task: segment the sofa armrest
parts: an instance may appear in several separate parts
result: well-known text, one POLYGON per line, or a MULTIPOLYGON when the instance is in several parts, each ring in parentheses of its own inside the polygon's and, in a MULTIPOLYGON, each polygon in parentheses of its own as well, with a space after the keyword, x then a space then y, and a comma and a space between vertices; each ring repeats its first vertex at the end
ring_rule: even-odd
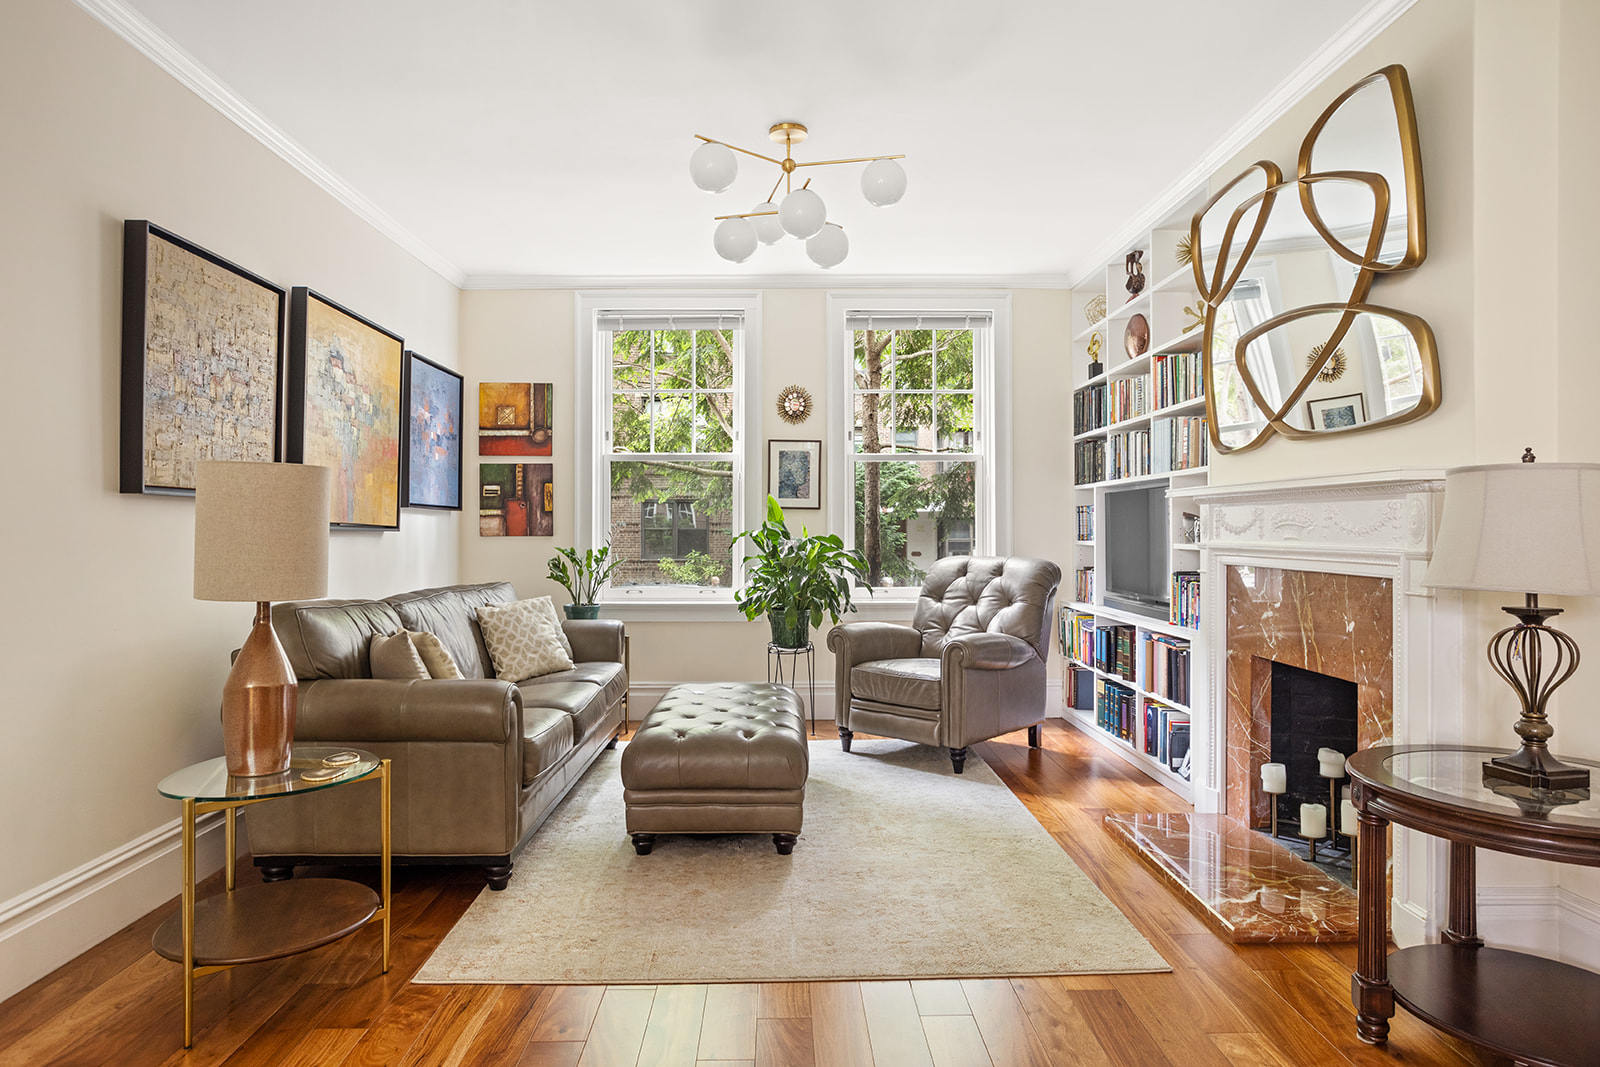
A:
POLYGON ((985 670, 1011 670, 1039 657, 1030 642, 1005 633, 974 633, 948 639, 942 652, 943 670, 947 674, 953 668, 985 670))
POLYGON ((309 742, 328 741, 343 744, 410 741, 515 743, 521 740, 521 693, 515 684, 496 680, 421 680, 323 679, 300 684, 295 733, 296 740, 309 742))
POLYGON ((624 662, 624 623, 615 619, 569 620, 562 621, 563 630, 572 648, 574 662, 624 662))

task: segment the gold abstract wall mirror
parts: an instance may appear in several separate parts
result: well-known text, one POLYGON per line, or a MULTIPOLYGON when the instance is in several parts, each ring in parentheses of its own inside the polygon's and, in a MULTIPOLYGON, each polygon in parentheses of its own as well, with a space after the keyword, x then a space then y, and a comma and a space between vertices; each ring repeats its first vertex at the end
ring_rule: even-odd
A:
POLYGON ((1431 328, 1417 315, 1367 302, 1377 277, 1419 266, 1426 254, 1423 185, 1415 118, 1405 69, 1391 65, 1341 93, 1313 124, 1300 149, 1296 178, 1286 181, 1272 161, 1259 161, 1223 186, 1191 221, 1194 278, 1206 308, 1202 345, 1206 360, 1208 422, 1213 449, 1224 454, 1257 448, 1275 433, 1293 439, 1367 430, 1414 420, 1437 408, 1440 397, 1438 362, 1431 328))

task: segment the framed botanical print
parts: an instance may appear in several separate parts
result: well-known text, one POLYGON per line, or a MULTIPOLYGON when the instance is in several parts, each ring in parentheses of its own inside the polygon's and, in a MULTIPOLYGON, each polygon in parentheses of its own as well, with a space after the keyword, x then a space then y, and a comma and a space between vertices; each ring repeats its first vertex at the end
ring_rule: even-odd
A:
POLYGON ((404 362, 404 342, 399 336, 302 286, 291 290, 288 364, 286 460, 328 466, 332 471, 331 524, 337 527, 397 529, 399 524, 404 362))
POLYGON ((408 399, 408 445, 402 452, 402 485, 404 489, 404 507, 460 510, 462 506, 462 451, 463 377, 413 351, 406 354, 406 395, 408 399))
POLYGON ((1335 430, 1359 426, 1367 421, 1363 394, 1357 393, 1340 396, 1321 398, 1307 401, 1307 408, 1312 428, 1316 430, 1335 430))
POLYGON ((821 507, 820 500, 820 441, 770 440, 769 445, 768 468, 768 492, 785 509, 817 509, 821 507))
POLYGON ((124 221, 124 247, 119 488, 122 493, 192 494, 195 463, 204 460, 277 461, 282 453, 279 432, 287 293, 282 288, 146 220, 124 221))

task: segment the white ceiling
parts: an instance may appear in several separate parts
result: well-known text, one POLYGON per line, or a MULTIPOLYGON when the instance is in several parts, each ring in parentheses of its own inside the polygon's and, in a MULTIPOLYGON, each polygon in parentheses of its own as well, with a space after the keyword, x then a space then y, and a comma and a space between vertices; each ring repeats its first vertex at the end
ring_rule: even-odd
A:
POLYGON ((741 266, 722 261, 711 248, 712 216, 746 209, 765 198, 779 172, 745 156, 732 190, 714 197, 693 187, 686 170, 697 132, 772 155, 766 127, 784 119, 808 124, 812 137, 795 152, 800 160, 904 152, 910 187, 899 205, 873 209, 859 194, 859 166, 816 168, 813 183, 851 239, 850 257, 833 274, 867 277, 1060 278, 1090 268, 1135 216, 1185 178, 1266 101, 1325 69, 1328 55, 1395 0, 1205 0, 958 0, 536 0, 279 0, 269 5, 196 0, 78 0, 97 14, 126 4, 210 72, 244 104, 389 218, 432 263, 474 285, 557 279, 822 276, 794 239, 761 249, 741 266))

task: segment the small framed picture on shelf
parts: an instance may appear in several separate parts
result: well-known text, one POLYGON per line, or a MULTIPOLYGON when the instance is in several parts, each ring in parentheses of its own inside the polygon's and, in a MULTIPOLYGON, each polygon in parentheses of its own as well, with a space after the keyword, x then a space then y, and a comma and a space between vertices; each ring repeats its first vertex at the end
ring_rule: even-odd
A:
POLYGON ((784 509, 820 509, 820 441, 790 440, 770 440, 769 445, 768 476, 768 491, 784 509))
POLYGON ((1363 394, 1358 393, 1307 401, 1308 414, 1312 430, 1337 430, 1363 425, 1367 420, 1363 394))

